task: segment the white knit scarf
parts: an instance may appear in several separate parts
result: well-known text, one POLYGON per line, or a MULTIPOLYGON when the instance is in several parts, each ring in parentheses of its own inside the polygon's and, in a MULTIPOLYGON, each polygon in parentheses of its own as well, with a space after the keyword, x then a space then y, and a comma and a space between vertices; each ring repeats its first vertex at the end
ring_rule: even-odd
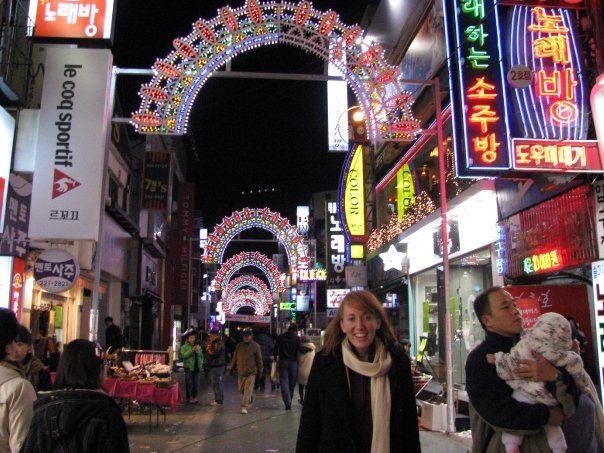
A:
POLYGON ((359 374, 370 378, 371 403, 372 421, 372 432, 371 453, 390 453, 390 424, 391 402, 390 385, 387 373, 390 369, 392 364, 392 358, 381 341, 377 338, 375 339, 376 351, 373 362, 365 362, 359 359, 352 350, 351 346, 346 337, 342 343, 343 359, 345 366, 359 374))

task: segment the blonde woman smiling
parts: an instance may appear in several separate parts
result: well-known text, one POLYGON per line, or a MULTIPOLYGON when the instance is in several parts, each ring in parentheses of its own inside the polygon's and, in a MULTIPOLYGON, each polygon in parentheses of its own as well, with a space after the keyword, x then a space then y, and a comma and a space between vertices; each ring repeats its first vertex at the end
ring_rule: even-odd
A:
POLYGON ((327 327, 322 351, 316 355, 306 389, 296 448, 297 453, 327 452, 366 453, 416 453, 421 452, 414 390, 409 359, 397 345, 393 329, 381 304, 370 291, 352 291, 344 298, 336 316, 327 327))

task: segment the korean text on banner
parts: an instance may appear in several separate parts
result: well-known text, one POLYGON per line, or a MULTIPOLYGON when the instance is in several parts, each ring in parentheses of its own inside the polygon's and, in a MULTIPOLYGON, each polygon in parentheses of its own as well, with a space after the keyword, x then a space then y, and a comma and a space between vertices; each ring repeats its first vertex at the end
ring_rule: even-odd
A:
POLYGON ((106 145, 112 60, 111 51, 103 49, 50 48, 47 52, 36 158, 35 162, 29 237, 34 238, 85 240, 98 240, 98 231, 102 184, 104 156, 106 145))

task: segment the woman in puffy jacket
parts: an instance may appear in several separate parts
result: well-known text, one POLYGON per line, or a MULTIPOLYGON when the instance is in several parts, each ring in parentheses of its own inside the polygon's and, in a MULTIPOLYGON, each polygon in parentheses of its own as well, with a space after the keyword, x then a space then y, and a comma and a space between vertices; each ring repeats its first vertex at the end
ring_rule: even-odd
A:
POLYGON ((101 361, 96 355, 95 348, 92 342, 79 338, 67 344, 60 358, 55 386, 57 390, 49 392, 41 392, 34 406, 34 415, 28 435, 21 451, 22 453, 89 452, 107 453, 112 452, 129 452, 129 444, 126 427, 120 408, 102 389, 101 361))

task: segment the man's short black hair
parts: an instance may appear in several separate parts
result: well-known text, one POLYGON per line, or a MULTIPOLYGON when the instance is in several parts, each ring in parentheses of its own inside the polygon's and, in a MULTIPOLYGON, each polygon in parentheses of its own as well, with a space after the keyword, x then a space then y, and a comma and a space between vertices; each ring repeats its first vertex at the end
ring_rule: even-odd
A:
POLYGON ((489 288, 488 288, 479 294, 474 301, 473 305, 475 313, 484 331, 486 331, 486 327, 483 322, 482 317, 486 314, 491 314, 491 310, 489 302, 490 295, 495 292, 503 288, 499 286, 494 286, 489 288))
POLYGON ((108 316, 104 318, 104 322, 106 323, 109 322, 113 323, 113 318, 110 316, 108 316))
POLYGON ((4 359, 6 355, 6 346, 12 343, 15 339, 17 335, 17 325, 18 325, 15 314, 10 309, 4 308, 0 308, 0 360, 4 359))

